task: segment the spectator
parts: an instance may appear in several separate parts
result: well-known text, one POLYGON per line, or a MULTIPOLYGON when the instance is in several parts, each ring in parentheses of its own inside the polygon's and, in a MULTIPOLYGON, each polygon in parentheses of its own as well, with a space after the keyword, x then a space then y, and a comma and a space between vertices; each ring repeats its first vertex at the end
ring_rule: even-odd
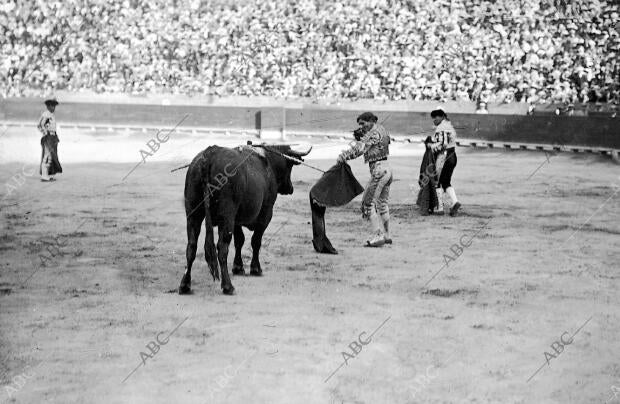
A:
POLYGON ((479 101, 478 104, 476 111, 475 110, 476 114, 487 114, 489 113, 487 109, 486 102, 482 101, 479 101))
POLYGON ((192 0, 187 6, 142 0, 51 0, 0 0, 0 93, 4 96, 32 96, 60 89, 134 93, 163 92, 191 94, 293 97, 311 97, 325 100, 371 98, 390 100, 465 100, 491 102, 527 102, 532 105, 555 102, 594 102, 617 103, 620 96, 620 38, 617 1, 507 0, 499 3, 488 0, 453 0, 441 3, 416 0, 361 0, 247 1, 233 5, 221 0, 192 0))

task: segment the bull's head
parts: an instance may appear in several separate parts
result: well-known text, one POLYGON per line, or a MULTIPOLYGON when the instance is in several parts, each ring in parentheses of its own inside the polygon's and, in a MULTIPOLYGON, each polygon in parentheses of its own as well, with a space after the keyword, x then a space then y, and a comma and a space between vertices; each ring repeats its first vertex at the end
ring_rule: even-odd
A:
POLYGON ((266 148, 279 153, 267 153, 270 154, 277 154, 273 156, 270 156, 272 161, 278 185, 278 194, 289 195, 293 193, 293 187, 290 176, 293 165, 298 165, 304 160, 301 158, 309 154, 312 148, 311 146, 305 151, 297 151, 290 148, 290 146, 271 146, 266 148))

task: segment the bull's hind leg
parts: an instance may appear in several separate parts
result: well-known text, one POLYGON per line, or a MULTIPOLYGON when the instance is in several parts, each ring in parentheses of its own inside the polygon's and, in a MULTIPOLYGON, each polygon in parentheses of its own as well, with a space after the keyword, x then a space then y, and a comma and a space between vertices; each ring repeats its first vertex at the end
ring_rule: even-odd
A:
POLYGON ((234 215, 223 215, 222 223, 218 223, 218 232, 217 255, 221 270, 221 286, 224 294, 230 295, 234 294, 234 288, 230 279, 227 267, 227 261, 229 246, 232 239, 234 226, 232 222, 228 217, 234 217, 234 215))
POLYGON ((241 225, 234 225, 234 235, 235 255, 233 263, 233 267, 232 271, 233 275, 245 275, 243 263, 241 255, 241 251, 245 241, 245 237, 241 225))
POLYGON ((253 233, 251 240, 251 244, 253 252, 252 258, 251 265, 250 275, 255 276, 262 276, 262 271, 259 259, 259 254, 262 243, 262 238, 265 230, 262 226, 256 228, 253 233))
POLYGON ((188 240, 186 250, 187 267, 185 273, 182 278, 179 288, 179 294, 188 294, 191 290, 191 269, 196 256, 198 236, 199 238, 201 224, 204 216, 202 208, 197 210, 197 211, 190 213, 187 219, 187 234, 188 240))

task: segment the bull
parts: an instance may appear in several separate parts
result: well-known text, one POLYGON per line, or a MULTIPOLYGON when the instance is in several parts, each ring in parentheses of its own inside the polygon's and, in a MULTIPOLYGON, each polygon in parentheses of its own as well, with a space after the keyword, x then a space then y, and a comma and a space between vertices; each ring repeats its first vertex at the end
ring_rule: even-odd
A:
POLYGON ((190 164, 187 172, 184 191, 187 233, 188 240, 186 250, 187 267, 179 287, 179 294, 186 294, 191 292, 191 269, 196 256, 197 244, 203 219, 205 223, 206 234, 204 247, 206 261, 214 280, 219 279, 218 262, 221 273, 221 285, 223 293, 229 295, 234 294, 234 289, 229 276, 227 262, 229 245, 234 234, 235 254, 232 273, 236 275, 244 275, 245 271, 241 255, 241 250, 245 240, 242 226, 252 231, 251 245, 253 251, 249 275, 262 276, 259 254, 263 235, 272 218, 274 205, 278 194, 289 195, 293 193, 293 186, 290 177, 293 166, 301 163, 302 157, 308 154, 311 148, 304 152, 295 151, 288 146, 269 146, 261 145, 254 147, 241 147, 232 149, 216 146, 210 146, 195 157, 190 164), (218 241, 216 250, 213 231, 214 226, 218 226, 218 241))

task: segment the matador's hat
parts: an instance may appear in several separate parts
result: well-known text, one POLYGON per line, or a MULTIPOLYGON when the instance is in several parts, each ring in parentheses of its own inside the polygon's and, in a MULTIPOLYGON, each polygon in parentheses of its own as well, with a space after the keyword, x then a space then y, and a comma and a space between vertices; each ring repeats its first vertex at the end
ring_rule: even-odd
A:
POLYGON ((431 117, 433 118, 439 116, 448 116, 441 105, 439 106, 438 106, 433 110, 431 112, 431 117))
POLYGON ((49 96, 45 98, 44 103, 46 105, 50 104, 54 105, 58 105, 59 103, 57 100, 56 96, 49 96))

